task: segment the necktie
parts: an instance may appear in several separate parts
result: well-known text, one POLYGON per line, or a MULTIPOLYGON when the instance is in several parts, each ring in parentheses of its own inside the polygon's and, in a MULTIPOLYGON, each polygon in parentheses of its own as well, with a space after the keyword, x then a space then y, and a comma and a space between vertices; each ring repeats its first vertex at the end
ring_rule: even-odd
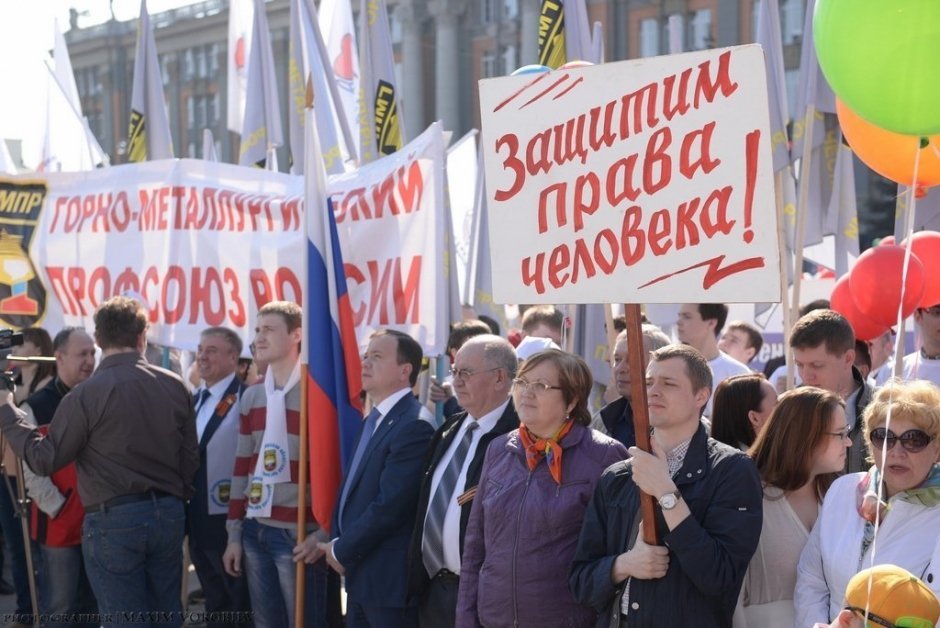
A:
POLYGON ((443 526, 448 507, 453 499, 457 481, 472 443, 474 430, 478 427, 477 421, 469 418, 466 420, 466 430, 442 475, 428 508, 425 521, 422 548, 423 560, 429 575, 433 578, 444 567, 443 526))
POLYGON ((195 398, 194 408, 197 415, 200 411, 202 406, 210 395, 210 391, 207 389, 203 389, 198 392, 195 398))
POLYGON ((351 463, 348 468, 340 503, 338 519, 341 528, 342 525, 342 518, 345 505, 352 482, 365 451, 373 435, 380 413, 376 408, 373 408, 365 420, 358 444, 351 463))

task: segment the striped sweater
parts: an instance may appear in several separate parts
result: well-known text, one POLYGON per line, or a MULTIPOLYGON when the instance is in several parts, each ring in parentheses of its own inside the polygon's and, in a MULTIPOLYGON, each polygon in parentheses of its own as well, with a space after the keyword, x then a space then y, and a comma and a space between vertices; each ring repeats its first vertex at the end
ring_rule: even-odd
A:
MULTIPOLYGON (((249 479, 254 471, 261 446, 266 422, 266 395, 263 382, 245 389, 240 401, 240 422, 231 488, 231 494, 226 525, 229 542, 241 543, 242 523, 246 513, 249 479)), ((299 461, 300 384, 289 390, 285 398, 290 464, 291 481, 274 485, 271 518, 257 518, 258 523, 281 528, 295 529, 297 520, 299 461)), ((320 528, 308 513, 308 533, 320 528)), ((308 490, 307 504, 311 503, 308 490)))

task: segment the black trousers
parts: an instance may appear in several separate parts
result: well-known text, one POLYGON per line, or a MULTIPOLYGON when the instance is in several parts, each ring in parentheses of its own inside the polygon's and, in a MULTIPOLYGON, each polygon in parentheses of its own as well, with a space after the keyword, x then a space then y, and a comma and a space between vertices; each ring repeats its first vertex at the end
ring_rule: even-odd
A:
MULTIPOLYGON (((222 557, 225 548, 217 543, 201 543, 190 535, 189 542, 190 558, 194 566, 205 596, 205 609, 209 619, 207 623, 208 628, 227 628, 250 626, 250 604, 246 578, 243 576, 235 578, 226 573, 223 568, 222 557), (235 621, 235 613, 241 613, 240 618, 244 621, 235 621), (229 621, 214 621, 215 617, 229 619, 229 621), (223 613, 213 617, 212 613, 223 613)), ((222 539, 226 538, 223 534, 222 539)))
POLYGON ((459 577, 449 572, 442 572, 437 577, 433 578, 419 605, 418 614, 420 628, 454 628, 456 615, 459 581, 459 577))

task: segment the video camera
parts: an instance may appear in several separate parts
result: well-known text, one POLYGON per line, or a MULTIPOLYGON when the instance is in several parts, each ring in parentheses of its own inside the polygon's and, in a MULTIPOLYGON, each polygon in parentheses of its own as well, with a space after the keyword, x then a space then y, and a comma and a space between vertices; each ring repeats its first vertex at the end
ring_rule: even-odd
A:
MULTIPOLYGON (((24 343, 24 337, 22 332, 15 332, 11 329, 0 329, 0 351, 7 350, 14 346, 21 345, 24 343)), ((11 392, 15 392, 15 373, 11 371, 3 371, 0 375, 0 385, 4 386, 11 392)))

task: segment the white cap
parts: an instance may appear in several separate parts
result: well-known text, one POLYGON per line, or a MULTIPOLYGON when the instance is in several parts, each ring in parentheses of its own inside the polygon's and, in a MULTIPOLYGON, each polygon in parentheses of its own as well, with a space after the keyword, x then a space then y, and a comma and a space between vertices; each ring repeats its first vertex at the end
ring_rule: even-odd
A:
POLYGON ((560 347, 549 338, 526 336, 516 348, 516 354, 519 360, 523 360, 527 359, 536 353, 549 349, 556 349, 560 350, 560 347))

